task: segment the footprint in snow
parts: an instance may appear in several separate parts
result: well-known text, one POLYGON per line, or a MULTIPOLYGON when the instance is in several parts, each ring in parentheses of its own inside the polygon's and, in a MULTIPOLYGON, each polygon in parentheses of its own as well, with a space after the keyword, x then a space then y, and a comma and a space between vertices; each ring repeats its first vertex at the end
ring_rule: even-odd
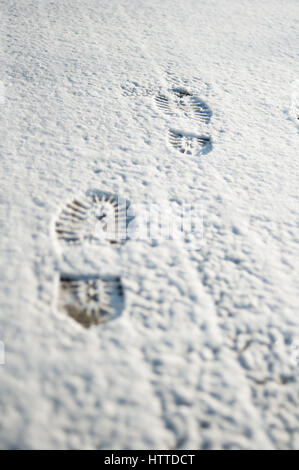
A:
POLYGON ((212 112, 207 104, 199 98, 190 93, 186 90, 182 88, 174 88, 166 94, 160 93, 154 98, 159 109, 168 115, 173 115, 182 114, 187 117, 190 117, 199 121, 202 123, 207 124, 209 123, 212 115, 212 112))
POLYGON ((55 223, 55 229, 56 235, 59 241, 66 244, 80 245, 85 243, 100 244, 105 242, 111 244, 119 244, 125 240, 127 227, 131 219, 127 217, 127 211, 129 207, 128 201, 122 200, 117 196, 110 193, 99 191, 90 191, 84 197, 76 198, 67 204, 61 211, 55 223))
MULTIPOLYGON (((58 239, 64 246, 89 244, 120 245, 126 240, 128 225, 132 219, 128 214, 129 202, 113 194, 101 191, 87 191, 86 196, 75 198, 63 207, 55 223, 55 232, 58 239)), ((58 310, 66 313, 83 326, 87 328, 93 325, 99 325, 120 315, 124 305, 124 296, 121 278, 117 276, 113 277, 90 276, 78 275, 80 276, 61 275, 58 290, 58 310)))
POLYGON ((169 140, 172 146, 182 154, 190 155, 202 153, 208 153, 211 149, 212 144, 211 142, 211 138, 206 136, 201 136, 183 133, 171 130, 169 132, 169 140))
POLYGON ((86 328, 101 324, 119 316, 123 310, 124 304, 124 296, 123 289, 120 277, 102 278, 98 276, 78 276, 74 277, 61 275, 59 285, 58 310, 66 313, 72 318, 86 328))

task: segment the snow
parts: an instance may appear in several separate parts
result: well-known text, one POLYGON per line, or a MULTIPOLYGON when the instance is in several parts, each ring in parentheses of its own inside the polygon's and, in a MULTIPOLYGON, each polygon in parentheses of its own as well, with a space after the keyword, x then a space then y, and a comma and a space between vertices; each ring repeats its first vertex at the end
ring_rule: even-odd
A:
POLYGON ((0 365, 0 447, 4 449, 232 449, 295 449, 299 447, 298 195, 298 33, 299 4, 297 0, 232 1, 210 0, 146 0, 142 2, 121 0, 8 0, 1 2, 0 143, 2 171, 1 192, 1 343, 5 348, 5 364, 0 365), (68 202, 87 196, 89 191, 103 191, 130 200, 136 224, 146 209, 171 206, 176 215, 186 206, 196 208, 203 217, 203 233, 184 234, 174 240, 132 236, 120 244, 87 243, 77 246, 58 241, 54 223, 68 202), (124 308, 116 318, 87 329, 58 308, 60 275, 120 277, 124 293, 124 308), (209 123, 195 118, 191 108, 176 108, 174 89, 181 88, 205 103, 212 112, 209 123), (181 136, 172 145, 169 132, 190 136, 192 153, 180 153, 181 136), (156 104, 160 94, 175 102, 170 114, 156 104), (209 136, 212 145, 205 152, 198 148, 194 136, 209 136))

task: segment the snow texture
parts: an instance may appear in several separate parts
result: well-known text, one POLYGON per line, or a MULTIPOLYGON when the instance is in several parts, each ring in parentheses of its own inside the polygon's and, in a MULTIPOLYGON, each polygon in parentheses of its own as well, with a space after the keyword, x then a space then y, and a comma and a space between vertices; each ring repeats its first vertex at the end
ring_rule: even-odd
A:
MULTIPOLYGON (((2 449, 299 449, 298 182, 298 34, 299 0, 163 0, 17 0, 0 1, 1 62, 0 73, 1 232, 0 445, 2 449), (130 236, 119 243, 104 242, 99 231, 91 237, 92 227, 65 209, 76 200, 85 201, 97 191, 125 198, 134 212, 135 228, 145 207, 163 208, 171 203, 176 213, 184 206, 200 208, 205 226, 200 246, 198 233, 185 234, 174 240, 130 236), (77 227, 85 243, 74 243, 56 230, 62 213, 68 227, 77 227), (69 315, 77 298, 82 309, 86 329, 69 315), (87 313, 83 308, 87 300, 94 302, 87 313), (110 279, 118 307, 113 306, 110 279), (86 320, 88 314, 95 315, 94 323, 86 320), (101 325, 103 311, 108 317, 101 325)), ((97 218, 103 230, 103 214, 88 208, 88 223, 97 218)), ((79 212, 76 202, 71 210, 79 212)))

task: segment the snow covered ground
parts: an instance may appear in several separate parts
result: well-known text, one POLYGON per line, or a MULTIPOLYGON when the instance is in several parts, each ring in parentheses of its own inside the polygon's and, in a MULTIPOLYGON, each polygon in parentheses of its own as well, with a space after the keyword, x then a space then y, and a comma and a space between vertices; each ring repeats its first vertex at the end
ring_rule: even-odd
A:
POLYGON ((299 83, 298 40, 299 0, 140 0, 1 0, 0 5, 1 56, 0 81, 1 223, 0 448, 51 449, 191 449, 299 449, 298 185, 298 133, 299 83), (105 242, 96 234, 92 243, 85 233, 92 233, 96 204, 90 200, 99 190, 129 200, 135 219, 130 222, 135 230, 147 207, 162 211, 169 203, 177 215, 185 207, 198 209, 203 218, 203 232, 183 233, 175 239, 135 236, 116 244, 105 242), (67 314, 79 314, 66 303, 75 295, 76 288, 83 309, 91 296, 98 309, 97 288, 109 304, 106 323, 85 328, 67 314), (63 216, 69 226, 75 225, 83 237, 72 245, 59 224, 63 216), (67 215, 67 203, 78 200, 87 204, 82 219, 76 219, 77 202, 67 215))

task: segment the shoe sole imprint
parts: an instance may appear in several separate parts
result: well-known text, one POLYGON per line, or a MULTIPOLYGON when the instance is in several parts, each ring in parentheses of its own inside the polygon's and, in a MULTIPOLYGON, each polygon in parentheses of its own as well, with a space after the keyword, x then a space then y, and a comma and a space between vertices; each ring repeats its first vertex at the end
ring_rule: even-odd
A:
POLYGON ((207 104, 199 98, 190 93, 186 90, 181 88, 175 88, 170 91, 169 96, 165 94, 159 93, 155 98, 156 103, 159 109, 165 113, 169 115, 174 115, 178 113, 181 113, 189 117, 196 119, 205 124, 209 124, 212 114, 212 112, 207 104))
POLYGON ((200 152, 202 153, 206 153, 211 150, 212 145, 211 138, 207 136, 199 136, 190 134, 186 134, 173 130, 169 130, 169 140, 173 147, 181 153, 188 155, 192 155, 200 152))
POLYGON ((105 242, 112 244, 116 244, 126 239, 126 234, 128 225, 131 220, 127 215, 127 211, 130 205, 128 201, 121 199, 116 195, 101 191, 89 191, 86 195, 80 198, 75 198, 62 209, 55 223, 55 230, 58 240, 63 243, 75 245, 79 245, 87 242, 97 244, 105 242))
POLYGON ((72 318, 86 328, 104 323, 120 315, 124 306, 124 293, 120 277, 112 277, 102 278, 99 276, 80 276, 74 277, 66 275, 61 275, 59 285, 58 306, 58 310, 68 314, 72 318))

